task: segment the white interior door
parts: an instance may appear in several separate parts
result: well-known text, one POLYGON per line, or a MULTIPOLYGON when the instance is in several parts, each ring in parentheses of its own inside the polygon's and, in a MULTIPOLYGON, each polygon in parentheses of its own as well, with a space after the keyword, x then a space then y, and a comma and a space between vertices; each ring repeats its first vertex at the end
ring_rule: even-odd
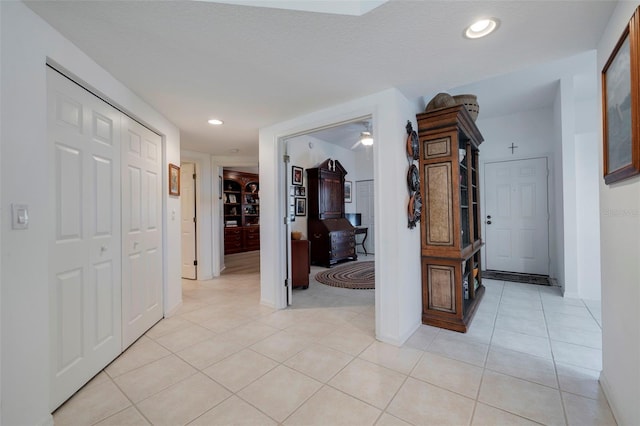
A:
POLYGON ((549 219, 547 191, 547 158, 535 158, 531 159, 490 163, 485 164, 485 216, 486 230, 485 235, 486 267, 490 270, 494 270, 545 275, 549 275, 548 230, 549 219))
POLYGON ((375 232, 374 227, 375 223, 374 210, 374 180, 368 180, 366 181, 356 181, 356 204, 357 212, 361 214, 361 227, 368 227, 367 236, 364 245, 368 254, 372 254, 375 253, 375 232))
POLYGON ((122 135, 122 237, 123 249, 122 272, 122 302, 123 348, 126 348, 154 324, 162 318, 162 233, 161 229, 162 173, 161 137, 128 117, 123 116, 122 135))
POLYGON ((196 235, 195 180, 195 163, 182 163, 180 171, 181 175, 180 184, 181 218, 181 234, 182 256, 182 278, 193 279, 197 279, 197 264, 196 235))
POLYGON ((120 195, 120 113, 53 70, 47 68, 48 98, 48 130, 49 154, 51 167, 49 184, 54 206, 49 248, 51 367, 51 409, 56 408, 121 352, 121 297, 120 278, 121 272, 120 195))

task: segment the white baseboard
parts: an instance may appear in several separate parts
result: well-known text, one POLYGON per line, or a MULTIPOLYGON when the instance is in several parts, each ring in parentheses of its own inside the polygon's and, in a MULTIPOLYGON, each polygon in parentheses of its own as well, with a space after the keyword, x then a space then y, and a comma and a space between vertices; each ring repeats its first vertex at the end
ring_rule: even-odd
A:
POLYGON ((176 314, 177 311, 182 307, 183 303, 183 302, 181 299, 180 302, 167 312, 165 314, 165 318, 168 318, 176 314))
POLYGON ((54 426, 54 423, 53 416, 50 414, 41 421, 37 423, 40 426, 54 426))
POLYGON ((376 339, 384 343, 387 343, 398 347, 403 345, 415 332, 419 328, 422 323, 418 322, 408 329, 408 331, 399 336, 387 336, 376 333, 376 339))
POLYGON ((622 424, 620 421, 621 418, 615 404, 614 405, 612 397, 611 387, 603 371, 600 372, 599 381, 601 387, 617 424, 622 424))
POLYGON ((260 305, 268 307, 268 308, 277 309, 274 303, 265 301, 266 300, 261 300, 260 303, 260 305))
POLYGON ((578 293, 572 292, 564 292, 563 297, 568 298, 577 299, 581 299, 580 295, 578 293))

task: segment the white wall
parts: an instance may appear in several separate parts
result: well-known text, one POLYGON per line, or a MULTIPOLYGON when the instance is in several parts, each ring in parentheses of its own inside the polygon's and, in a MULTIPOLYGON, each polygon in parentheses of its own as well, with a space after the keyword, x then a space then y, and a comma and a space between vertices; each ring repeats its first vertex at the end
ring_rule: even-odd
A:
MULTIPOLYGON (((2 330, 1 367, 2 423, 6 425, 39 425, 52 423, 49 404, 49 324, 48 240, 53 195, 46 192, 49 161, 47 154, 46 63, 48 59, 62 66, 84 83, 162 135, 165 142, 163 187, 167 188, 167 163, 180 164, 178 129, 100 67, 20 2, 0 2, 1 16, 1 84, 2 124, 1 167, 1 272, 2 330), (8 209, 12 202, 29 204, 31 222, 28 230, 11 231, 8 209)), ((177 197, 168 198, 166 191, 163 196, 164 256, 164 307, 166 313, 181 302, 180 259, 180 203, 177 197)))
POLYGON ((552 125, 553 133, 553 151, 554 153, 552 161, 554 171, 550 179, 549 189, 553 188, 554 194, 553 198, 555 208, 549 211, 551 215, 550 238, 550 254, 552 259, 555 259, 555 263, 552 262, 552 276, 557 280, 557 284, 564 288, 565 277, 564 268, 565 263, 564 256, 564 224, 563 181, 562 166, 563 162, 562 151, 562 108, 561 91, 557 90, 553 106, 553 121, 552 125))
POLYGON ((577 254, 578 250, 577 243, 578 230, 577 225, 577 216, 575 148, 575 124, 574 87, 572 77, 563 77, 560 81, 562 162, 563 219, 564 245, 563 244, 564 270, 563 293, 565 297, 579 298, 578 287, 578 261, 577 254))
POLYGON ((600 231, 599 192, 593 188, 598 188, 599 152, 599 139, 595 133, 576 135, 575 163, 576 167, 576 223, 578 231, 576 244, 578 261, 577 280, 577 291, 581 299, 601 300, 600 231))
MULTIPOLYGON (((623 425, 637 424, 640 417, 640 337, 640 240, 640 182, 639 176, 611 185, 605 185, 602 176, 602 148, 600 149, 599 166, 601 260, 602 294, 603 358, 603 368, 600 380, 618 424, 623 425)), ((602 69, 639 2, 635 1, 625 1, 618 4, 598 45, 598 71, 602 69)), ((602 147, 601 136, 598 144, 602 147)))
MULTIPOLYGON (((3 410, 2 385, 1 387, 2 379, 2 351, 1 349, 4 345, 2 329, 2 290, 1 292, 2 284, 2 261, 0 257, 0 425, 2 424, 3 410)), ((0 101, 0 135, 5 134, 2 132, 3 112, 3 107, 2 109, 3 102, 0 101)), ((2 85, 2 68, 3 58, 0 54, 0 92, 2 85)), ((0 224, 4 221, 3 217, 5 213, 0 204, 0 224)), ((0 173, 0 200, 2 200, 2 179, 0 173)), ((0 29, 2 25, 2 9, 0 6, 0 29)), ((0 247, 2 247, 2 232, 0 232, 0 247)), ((0 163, 1 165, 2 153, 0 148, 0 163)), ((1 136, 0 140, 4 140, 1 136)), ((1 33, 0 35, 0 41, 1 39, 1 33)))
POLYGON ((374 136, 373 157, 376 186, 375 200, 376 233, 375 250, 376 256, 386 261, 376 262, 376 334, 378 339, 400 345, 421 323, 420 234, 418 230, 408 230, 406 208, 408 200, 406 185, 407 162, 405 152, 406 122, 409 118, 415 125, 415 115, 420 109, 418 102, 410 102, 394 88, 385 91, 300 117, 260 130, 261 228, 261 303, 280 308, 285 307, 284 281, 285 273, 285 248, 286 238, 283 220, 287 194, 282 193, 284 174, 291 171, 283 165, 281 139, 312 129, 366 115, 372 115, 374 136))
MULTIPOLYGON (((366 148, 365 150, 361 150, 357 151, 356 158, 357 181, 374 180, 373 153, 373 148, 366 148)), ((355 186, 355 180, 354 183, 355 186)))

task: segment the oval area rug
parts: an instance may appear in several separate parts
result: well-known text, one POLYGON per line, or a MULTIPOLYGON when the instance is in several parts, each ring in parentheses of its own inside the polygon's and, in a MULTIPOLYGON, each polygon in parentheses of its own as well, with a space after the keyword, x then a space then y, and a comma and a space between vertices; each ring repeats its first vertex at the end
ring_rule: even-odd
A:
POLYGON ((355 262, 341 265, 325 271, 318 272, 315 276, 316 281, 330 286, 353 289, 375 289, 375 261, 363 261, 361 262, 355 262))

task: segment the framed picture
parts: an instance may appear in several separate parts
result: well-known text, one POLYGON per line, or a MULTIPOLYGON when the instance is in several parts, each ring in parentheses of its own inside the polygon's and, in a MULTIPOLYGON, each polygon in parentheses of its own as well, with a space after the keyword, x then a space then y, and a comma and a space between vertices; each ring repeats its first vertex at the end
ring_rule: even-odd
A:
POLYGON ((350 181, 345 180, 344 189, 344 199, 345 203, 351 203, 352 201, 352 182, 350 181))
POLYGON ((295 215, 298 216, 306 216, 306 198, 300 198, 296 197, 295 202, 295 215))
POLYGON ((607 185, 632 177, 640 173, 640 73, 638 66, 640 55, 640 9, 638 7, 610 56, 602 71, 602 91, 603 141, 604 180, 607 185))
POLYGON ((169 195, 173 195, 178 196, 180 195, 180 167, 170 163, 169 166, 169 195))
POLYGON ((292 166, 292 184, 295 185, 299 186, 303 185, 303 171, 302 167, 292 166))
POLYGON ((306 195, 306 191, 305 187, 301 186, 300 187, 296 187, 296 194, 294 194, 298 196, 305 197, 306 195))

